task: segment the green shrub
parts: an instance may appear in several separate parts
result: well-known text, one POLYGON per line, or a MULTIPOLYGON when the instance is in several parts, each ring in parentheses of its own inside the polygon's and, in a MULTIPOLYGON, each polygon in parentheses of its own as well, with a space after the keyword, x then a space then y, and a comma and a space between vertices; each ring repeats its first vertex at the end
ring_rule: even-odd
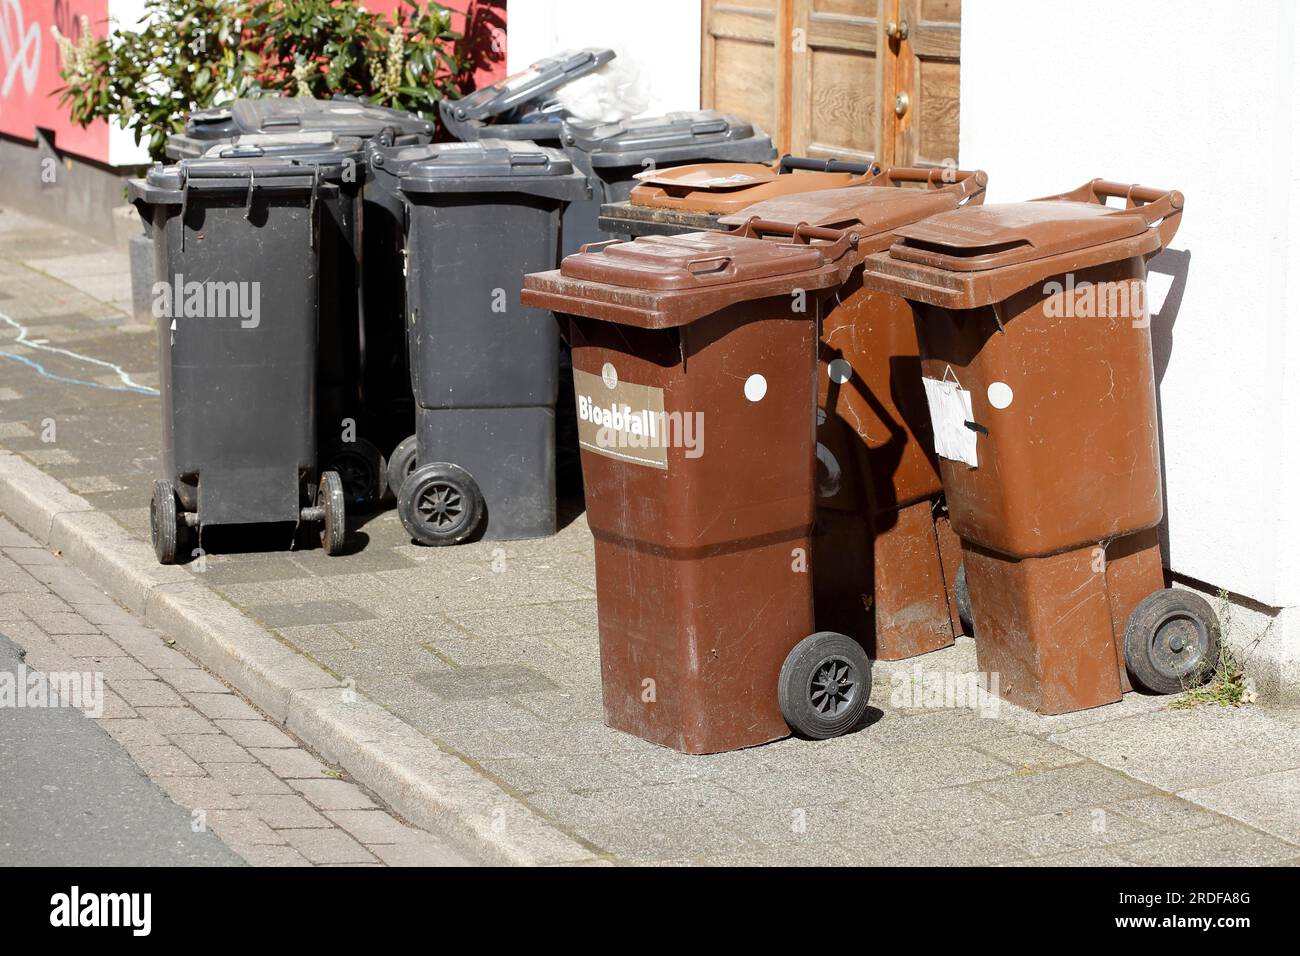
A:
POLYGON ((355 95, 376 103, 409 110, 436 122, 438 100, 459 95, 458 84, 467 71, 456 46, 462 37, 450 29, 450 11, 438 4, 409 1, 391 15, 373 14, 354 3, 337 0, 146 0, 146 22, 139 32, 115 28, 104 40, 92 37, 85 17, 77 41, 56 35, 63 55, 61 104, 68 106, 72 120, 82 125, 114 117, 160 160, 168 134, 181 130, 190 111, 264 93, 303 96, 355 95))

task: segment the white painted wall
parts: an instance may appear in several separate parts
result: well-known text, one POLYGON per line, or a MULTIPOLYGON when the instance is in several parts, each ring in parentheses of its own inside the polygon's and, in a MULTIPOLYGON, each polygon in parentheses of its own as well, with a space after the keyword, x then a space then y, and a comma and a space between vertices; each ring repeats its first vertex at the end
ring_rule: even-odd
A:
MULTIPOLYGON (((109 124, 108 163, 113 166, 124 166, 149 164, 151 160, 145 143, 136 144, 133 130, 122 128, 114 118, 109 124)), ((109 29, 129 29, 141 23, 144 13, 144 0, 108 0, 109 29)))
POLYGON ((1134 0, 1120 9, 1101 0, 967 0, 962 9, 961 163, 990 172, 989 202, 1016 200, 1058 192, 1098 177, 1181 189, 1186 195, 1186 212, 1172 248, 1189 254, 1185 288, 1174 326, 1168 366, 1161 385, 1170 561, 1175 571, 1278 608, 1300 604, 1300 207, 1300 20, 1294 0, 1241 0, 1230 7, 1173 0, 1134 0), (1243 25, 1249 32, 1235 46, 1227 37, 1243 25))
POLYGON ((699 0, 660 0, 651 7, 638 0, 528 0, 508 6, 507 69, 512 73, 526 69, 530 63, 562 49, 602 45, 616 50, 620 60, 636 62, 645 83, 649 101, 643 115, 656 115, 675 110, 699 109, 700 91, 700 33, 701 13, 699 0))

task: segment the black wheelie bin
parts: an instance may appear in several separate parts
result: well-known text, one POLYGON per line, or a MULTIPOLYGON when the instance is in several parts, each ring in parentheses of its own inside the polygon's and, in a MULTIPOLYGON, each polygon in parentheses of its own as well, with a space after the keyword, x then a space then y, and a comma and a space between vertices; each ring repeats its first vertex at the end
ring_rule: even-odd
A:
POLYGON ((129 181, 128 190, 153 239, 157 282, 153 289, 158 327, 163 415, 163 477, 154 482, 150 529, 159 562, 166 564, 188 555, 206 527, 233 525, 282 525, 285 546, 293 545, 299 524, 319 524, 321 544, 332 555, 344 550, 346 497, 339 473, 320 469, 318 423, 321 385, 331 385, 318 362, 319 351, 346 351, 337 325, 321 324, 322 273, 335 230, 346 229, 355 205, 355 188, 341 180, 362 146, 359 140, 346 138, 335 143, 333 162, 324 143, 299 156, 270 144, 218 144, 207 156, 149 170, 147 178, 129 181))
POLYGON ((403 524, 418 544, 448 545, 479 537, 497 540, 545 536, 555 531, 555 408, 557 393, 558 329, 550 313, 518 304, 524 274, 554 268, 558 260, 560 220, 565 204, 587 196, 586 180, 560 152, 531 142, 487 139, 475 142, 387 148, 373 142, 369 148, 370 174, 403 199, 407 224, 407 332, 416 416, 415 434, 399 445, 389 460, 389 479, 403 524))

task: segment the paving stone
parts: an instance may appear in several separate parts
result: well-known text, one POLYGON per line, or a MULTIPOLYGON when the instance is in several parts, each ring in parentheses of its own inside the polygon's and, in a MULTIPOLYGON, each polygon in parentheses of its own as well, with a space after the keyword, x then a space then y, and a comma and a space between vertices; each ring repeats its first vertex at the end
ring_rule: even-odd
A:
POLYGON ((1298 847, 1240 824, 1230 822, 1186 833, 1165 834, 1145 841, 1115 846, 1114 851, 1122 857, 1140 865, 1157 866, 1201 866, 1208 867, 1269 865, 1296 857, 1298 847))
POLYGON ((1300 770, 1292 770, 1228 781, 1210 787, 1184 791, 1181 795, 1187 800, 1244 822, 1293 844, 1300 845, 1300 770))
POLYGON ((305 796, 309 801, 321 810, 358 810, 373 809, 375 805, 368 796, 352 783, 339 780, 296 780, 290 780, 290 785, 305 796))
POLYGON ((229 692, 221 693, 188 693, 184 696, 194 707, 210 719, 235 720, 265 720, 261 714, 237 696, 229 692))
POLYGON ((360 842, 366 844, 393 844, 422 841, 428 836, 423 832, 400 823, 386 812, 379 810, 332 810, 326 812, 326 817, 347 831, 360 842))
POLYGON ((214 763, 255 763, 255 757, 225 734, 176 734, 170 738, 173 743, 184 751, 195 761, 203 764, 214 763))
POLYGON ((1093 764, 1080 764, 1033 773, 1019 773, 978 785, 981 792, 1018 809, 1039 813, 1069 810, 1081 807, 1101 807, 1127 798, 1147 795, 1152 791, 1149 786, 1132 778, 1093 764))
POLYGON ((264 867, 311 867, 311 862, 294 848, 286 845, 282 846, 247 844, 232 841, 230 845, 232 849, 253 866, 264 867))
POLYGON ((203 764, 204 769, 215 779, 221 782, 234 794, 239 795, 292 793, 289 786, 260 765, 253 763, 240 762, 228 763, 212 762, 203 764))
POLYGON ((1057 768, 1083 762, 1085 758, 1076 753, 1037 737, 1021 734, 977 740, 973 745, 976 749, 1006 763, 1019 770, 1040 770, 1057 768))
POLYGON ((361 863, 376 862, 375 857, 360 844, 345 832, 335 829, 283 829, 276 832, 310 861, 317 864, 361 863))
POLYGON ((1168 791, 1204 788, 1236 778, 1300 768, 1300 734, 1296 734, 1293 726, 1256 707, 1231 708, 1204 706, 1185 710, 1167 710, 1160 713, 1081 728, 1050 737, 1053 742, 1168 791))
MULTIPOLYGON (((118 626, 134 624, 134 619, 130 612, 115 604, 72 604, 73 611, 90 622, 98 626, 111 625, 118 626)), ((50 555, 54 561, 63 559, 50 555)))
POLYGON ((192 760, 179 748, 169 745, 140 747, 130 751, 132 757, 151 778, 174 776, 198 777, 205 776, 205 770, 192 760))
POLYGON ((389 866, 398 867, 432 867, 465 865, 464 860, 453 852, 432 843, 406 843, 402 844, 368 846, 367 849, 389 866))
POLYGON ((160 732, 168 735, 183 734, 208 734, 217 733, 217 727, 195 711, 187 707, 139 707, 136 712, 142 717, 146 719, 160 732))
POLYGON ((286 845, 288 841, 277 831, 268 826, 254 810, 217 810, 213 809, 206 814, 208 828, 214 831, 229 845, 233 847, 243 845, 286 845))
MULTIPOLYGON (((326 828, 332 826, 331 821, 319 813, 303 798, 295 794, 260 794, 247 796, 251 810, 255 810, 268 825, 275 829, 296 828, 326 828)), ((386 812, 375 811, 387 819, 392 820, 386 812)))
POLYGON ((1159 833, 1177 833, 1215 825, 1225 822, 1220 815, 1179 797, 1166 794, 1154 794, 1116 803, 1106 808, 1108 813, 1121 815, 1139 822, 1159 833))
POLYGON ((121 681, 147 681, 153 678, 152 672, 130 657, 78 657, 74 659, 78 668, 102 674, 104 678, 115 686, 121 681))
POLYGON ((111 639, 148 668, 193 668, 198 667, 189 658, 165 644, 161 634, 155 630, 134 625, 130 626, 104 625, 101 629, 111 639))
POLYGON ((218 728, 244 747, 255 748, 288 748, 298 746, 293 739, 265 720, 255 721, 218 719, 215 723, 218 728))
POLYGON ((313 625, 365 619, 376 616, 350 601, 310 601, 293 603, 269 604, 245 608, 249 614, 271 627, 313 625))
POLYGON ((106 719, 98 722, 111 736, 129 750, 150 746, 165 746, 170 742, 168 737, 158 730, 152 722, 136 717, 123 719, 106 719))
POLYGON ((4 547, 4 555, 23 567, 43 565, 57 565, 61 563, 62 559, 45 548, 37 546, 31 547, 4 547))
MULTIPOLYGON (((32 615, 32 619, 44 632, 52 636, 65 635, 89 635, 100 636, 100 629, 75 613, 45 613, 32 615)), ((93 653, 98 652, 88 648, 87 653, 93 653)))
POLYGON ((216 810, 239 810, 248 808, 248 797, 235 796, 219 782, 207 776, 199 777, 164 777, 158 781, 163 790, 176 802, 185 807, 210 812, 216 810))
POLYGON ((322 779, 326 769, 324 764, 305 750, 298 748, 253 748, 251 754, 267 765, 273 774, 283 779, 322 779))
POLYGON ((167 684, 151 678, 149 680, 128 680, 114 681, 112 687, 130 704, 137 707, 182 707, 185 701, 167 684))
POLYGON ((190 668, 154 668, 153 672, 157 677, 183 693, 227 693, 229 688, 201 668, 190 668))

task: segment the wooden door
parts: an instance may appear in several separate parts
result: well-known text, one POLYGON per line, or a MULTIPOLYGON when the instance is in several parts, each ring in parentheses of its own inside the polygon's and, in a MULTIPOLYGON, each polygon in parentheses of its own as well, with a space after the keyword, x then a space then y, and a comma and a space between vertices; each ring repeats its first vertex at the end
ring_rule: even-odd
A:
POLYGON ((959 119, 960 0, 703 0, 702 105, 744 116, 767 130, 781 151, 810 156, 873 159, 900 165, 939 165, 957 158, 959 119))

